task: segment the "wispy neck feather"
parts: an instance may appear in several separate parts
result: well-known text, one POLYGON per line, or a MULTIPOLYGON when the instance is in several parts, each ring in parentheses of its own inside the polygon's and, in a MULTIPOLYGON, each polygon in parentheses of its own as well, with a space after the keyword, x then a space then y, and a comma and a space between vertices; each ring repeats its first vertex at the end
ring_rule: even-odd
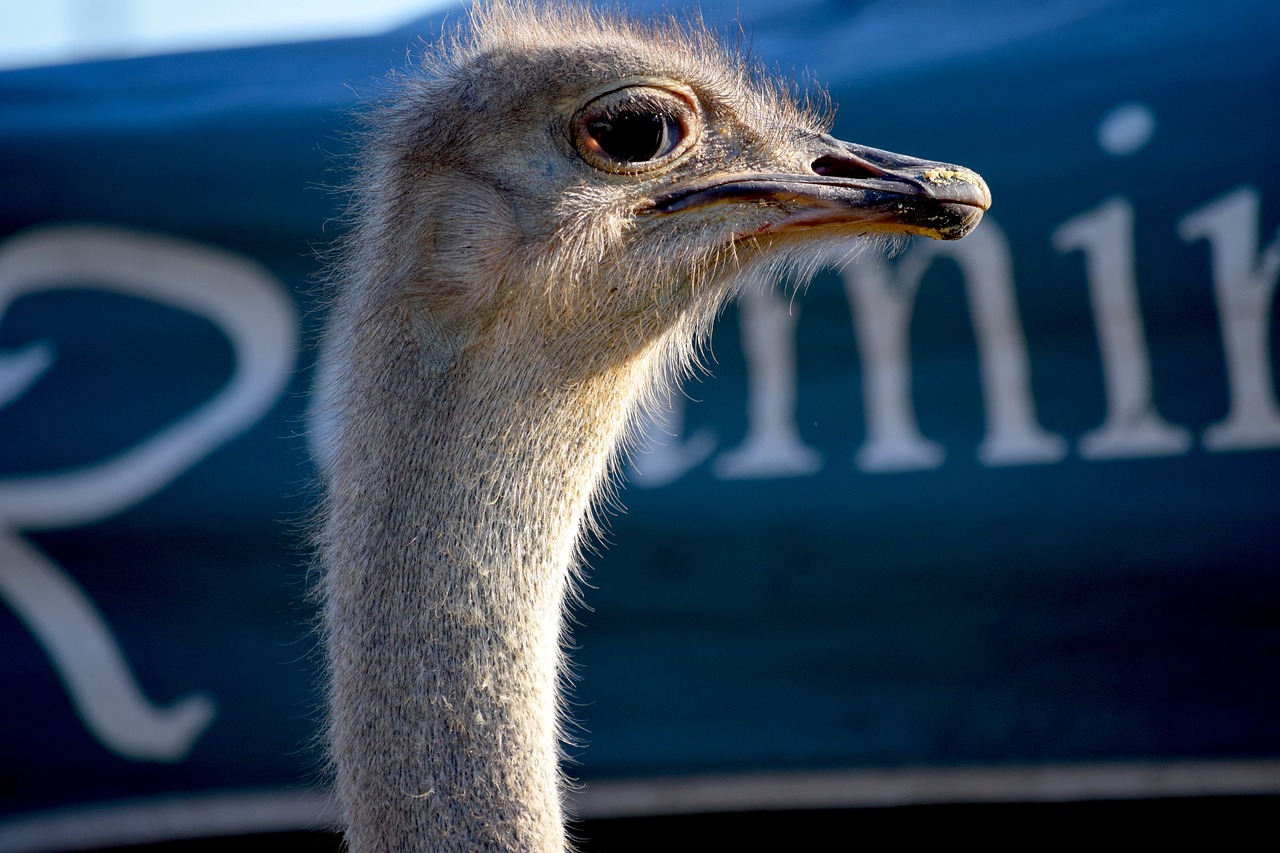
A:
POLYGON ((324 542, 327 643, 331 681, 331 744, 351 850, 562 850, 563 832, 558 787, 557 679, 562 615, 583 522, 642 389, 651 381, 657 364, 657 349, 610 370, 567 377, 535 351, 513 344, 474 348, 450 366, 427 354, 406 313, 392 311, 367 323, 353 335, 354 358, 336 393, 343 441, 330 473, 324 542))

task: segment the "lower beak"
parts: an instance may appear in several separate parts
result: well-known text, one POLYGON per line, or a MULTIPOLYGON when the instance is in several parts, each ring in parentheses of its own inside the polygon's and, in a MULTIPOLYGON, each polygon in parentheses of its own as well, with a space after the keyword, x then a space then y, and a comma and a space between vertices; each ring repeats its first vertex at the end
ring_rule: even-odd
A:
POLYGON ((851 233, 907 233, 948 240, 959 239, 972 231, 992 202, 988 186, 977 173, 956 165, 922 160, 841 141, 825 135, 814 140, 813 157, 806 172, 776 174, 764 172, 713 175, 694 184, 677 188, 654 199, 648 209, 656 213, 669 213, 724 204, 763 203, 782 214, 749 233, 772 234, 826 226, 846 226, 851 233))

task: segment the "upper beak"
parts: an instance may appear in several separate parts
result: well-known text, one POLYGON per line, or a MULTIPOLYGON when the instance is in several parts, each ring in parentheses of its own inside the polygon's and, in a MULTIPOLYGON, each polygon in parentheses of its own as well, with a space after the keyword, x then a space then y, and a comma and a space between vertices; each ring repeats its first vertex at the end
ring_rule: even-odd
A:
POLYGON ((820 225, 847 225, 857 233, 880 232, 918 234, 938 239, 959 239, 972 231, 992 202, 989 188, 977 173, 956 165, 927 161, 821 136, 814 140, 808 170, 795 173, 721 173, 658 195, 648 209, 661 214, 714 205, 762 202, 783 212, 783 217, 759 227, 753 234, 781 233, 820 225))

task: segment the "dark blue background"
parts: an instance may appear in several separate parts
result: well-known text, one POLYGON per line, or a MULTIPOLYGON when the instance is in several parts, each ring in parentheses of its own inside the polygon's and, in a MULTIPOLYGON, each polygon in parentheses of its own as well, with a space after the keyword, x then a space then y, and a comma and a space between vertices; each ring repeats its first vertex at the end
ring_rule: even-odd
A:
MULTIPOLYGON (((1260 244, 1272 243, 1280 217, 1279 18, 1265 2, 1117 2, 920 4, 843 3, 739 4, 749 45, 765 63, 812 69, 839 105, 835 134, 882 148, 966 164, 985 175, 997 201, 990 215, 1009 238, 1039 422, 1071 447, 1060 463, 988 468, 974 457, 984 431, 978 364, 962 283, 953 265, 937 262, 922 284, 911 331, 915 408, 922 433, 946 447, 946 463, 931 471, 865 474, 851 460, 866 436, 859 357, 842 286, 829 272, 798 297, 799 431, 825 458, 816 475, 770 480, 721 481, 706 462, 667 487, 627 490, 577 615, 575 713, 585 731, 575 774, 588 780, 717 771, 1272 757, 1280 754, 1280 556, 1278 448, 1209 453, 1199 435, 1227 413, 1227 384, 1205 244, 1179 240, 1180 218, 1244 184, 1261 194, 1260 244), (1138 281, 1158 411, 1196 439, 1185 455, 1086 462, 1075 443, 1106 416, 1103 379, 1080 253, 1058 254, 1049 239, 1059 225, 1117 195, 1134 206, 1138 281), (1111 157, 1094 140, 1098 121, 1117 103, 1145 102, 1159 121, 1151 143, 1130 157, 1111 157)), ((101 223, 198 240, 253 257, 293 290, 305 341, 293 383, 265 418, 146 501, 99 524, 25 535, 82 586, 112 628, 146 694, 163 704, 197 689, 214 695, 220 714, 184 762, 130 762, 103 749, 79 722, 45 653, 9 610, 0 612, 0 813, 167 793, 309 785, 321 776, 313 740, 318 718, 305 522, 313 494, 304 415, 321 312, 315 295, 316 251, 335 237, 351 104, 403 60, 414 38, 437 31, 440 18, 385 36, 0 73, 0 236, 52 222, 101 223)), ((67 282, 79 288, 24 298, 0 318, 0 352, 48 338, 59 355, 53 370, 0 415, 0 469, 6 477, 83 465, 119 451, 215 392, 231 373, 231 349, 215 327, 191 314, 67 282)), ((727 451, 747 432, 746 373, 733 309, 715 333, 712 378, 689 383, 686 434, 709 427, 727 451)), ((730 4, 706 7, 709 22, 732 30, 730 4)))

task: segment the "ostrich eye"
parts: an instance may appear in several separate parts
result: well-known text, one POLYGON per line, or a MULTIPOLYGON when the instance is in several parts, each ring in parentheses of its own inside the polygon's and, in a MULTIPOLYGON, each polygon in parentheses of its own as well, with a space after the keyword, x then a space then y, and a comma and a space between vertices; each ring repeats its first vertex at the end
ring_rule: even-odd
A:
POLYGON ((656 87, 633 86, 619 89, 596 98, 580 109, 573 122, 574 143, 580 155, 595 168, 616 173, 639 173, 667 165, 688 150, 696 140, 699 116, 690 96, 656 87))

